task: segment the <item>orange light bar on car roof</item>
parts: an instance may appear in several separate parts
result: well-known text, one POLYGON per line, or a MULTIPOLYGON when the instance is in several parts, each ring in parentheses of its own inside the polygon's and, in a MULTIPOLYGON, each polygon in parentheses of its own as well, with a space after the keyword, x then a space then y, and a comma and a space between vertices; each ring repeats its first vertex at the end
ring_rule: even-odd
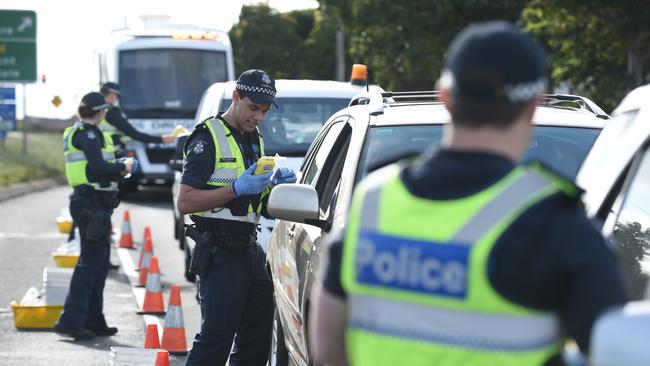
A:
POLYGON ((353 64, 350 79, 351 83, 355 84, 356 85, 363 85, 366 83, 367 77, 367 66, 364 64, 353 64))

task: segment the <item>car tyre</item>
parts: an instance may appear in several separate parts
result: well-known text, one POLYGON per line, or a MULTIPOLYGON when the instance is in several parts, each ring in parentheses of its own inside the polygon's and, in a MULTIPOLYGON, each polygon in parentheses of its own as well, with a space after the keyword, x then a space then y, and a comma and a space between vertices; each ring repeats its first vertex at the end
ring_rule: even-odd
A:
POLYGON ((271 339, 271 343, 269 352, 268 363, 269 366, 288 366, 289 360, 288 352, 285 345, 284 336, 283 330, 278 311, 276 306, 274 315, 271 339))

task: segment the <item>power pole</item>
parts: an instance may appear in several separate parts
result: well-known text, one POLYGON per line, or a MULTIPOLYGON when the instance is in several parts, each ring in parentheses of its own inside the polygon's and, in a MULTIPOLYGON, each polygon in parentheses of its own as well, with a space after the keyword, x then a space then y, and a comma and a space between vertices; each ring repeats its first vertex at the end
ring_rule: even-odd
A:
POLYGON ((338 20, 338 28, 336 32, 335 49, 336 76, 336 80, 341 81, 345 81, 345 41, 344 37, 343 26, 340 20, 338 20))

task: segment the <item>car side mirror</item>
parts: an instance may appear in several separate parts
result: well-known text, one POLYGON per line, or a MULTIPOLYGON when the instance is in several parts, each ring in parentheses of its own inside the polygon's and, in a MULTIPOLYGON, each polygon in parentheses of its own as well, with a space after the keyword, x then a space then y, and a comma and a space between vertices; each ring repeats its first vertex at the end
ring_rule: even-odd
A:
POLYGON ((650 364, 650 326, 650 301, 636 301, 628 303, 624 306, 607 312, 600 317, 595 324, 592 333, 590 349, 590 366, 609 366, 614 365, 641 366, 650 364))
POLYGON ((324 225, 324 221, 319 219, 319 201, 317 192, 311 185, 301 184, 280 184, 272 189, 269 197, 267 209, 268 213, 273 217, 279 219, 319 226, 324 225))

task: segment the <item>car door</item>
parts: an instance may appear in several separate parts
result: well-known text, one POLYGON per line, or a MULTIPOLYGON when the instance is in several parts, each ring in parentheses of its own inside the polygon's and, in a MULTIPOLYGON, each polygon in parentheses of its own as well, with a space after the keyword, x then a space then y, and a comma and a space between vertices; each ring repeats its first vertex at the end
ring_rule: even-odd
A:
MULTIPOLYGON (((280 230, 285 231, 288 239, 285 245, 281 245, 279 249, 281 261, 281 272, 284 277, 282 287, 286 301, 290 302, 290 306, 279 307, 279 311, 285 311, 282 315, 285 332, 289 336, 292 348, 300 353, 300 357, 306 362, 308 355, 305 323, 306 319, 305 308, 309 305, 305 302, 309 294, 308 285, 313 279, 314 264, 313 257, 324 233, 323 228, 313 225, 288 222, 284 221, 280 230)), ((346 122, 347 117, 332 123, 318 143, 317 148, 312 150, 306 158, 300 183, 312 185, 318 193, 320 208, 320 216, 323 220, 329 217, 331 205, 341 173, 341 169, 350 139, 352 129, 346 122)))
POLYGON ((617 257, 624 283, 631 299, 636 300, 647 298, 648 279, 650 274, 650 150, 646 145, 635 154, 625 177, 614 186, 610 201, 611 206, 602 210, 605 222, 603 228, 603 232, 608 238, 617 257))

